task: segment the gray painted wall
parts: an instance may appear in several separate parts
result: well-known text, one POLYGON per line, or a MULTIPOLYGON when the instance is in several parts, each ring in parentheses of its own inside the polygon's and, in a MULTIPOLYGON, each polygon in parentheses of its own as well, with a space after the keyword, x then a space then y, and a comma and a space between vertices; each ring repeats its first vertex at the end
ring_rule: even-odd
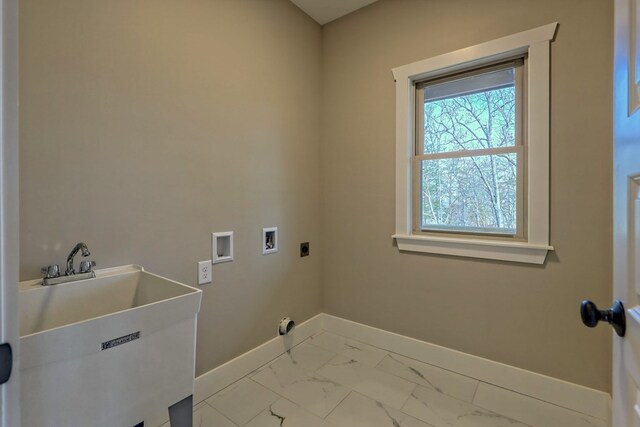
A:
POLYGON ((209 370, 275 336, 278 321, 287 314, 300 322, 321 311, 319 208, 319 124, 321 28, 287 0, 183 0, 179 1, 23 0, 20 12, 20 137, 21 279, 39 277, 40 266, 62 262, 76 241, 86 241, 99 268, 136 263, 151 271, 193 285, 197 280, 197 261, 211 259, 210 232, 235 230, 235 262, 213 266, 214 283, 202 287, 204 294, 198 322, 197 374, 209 370), (261 255, 261 230, 268 226, 279 226, 281 248, 277 254, 261 255), (311 241, 311 257, 298 258, 298 244, 311 241))
POLYGON ((323 233, 326 250, 323 259, 324 306, 328 313, 601 390, 610 390, 610 332, 605 326, 594 330, 583 327, 578 314, 579 302, 586 297, 605 305, 611 303, 612 2, 597 0, 383 0, 323 27, 323 64, 324 74, 322 169, 323 189, 323 233), (551 44, 551 244, 556 247, 544 266, 539 266, 399 252, 390 237, 395 231, 395 90, 391 68, 553 22, 559 23, 556 41, 551 44))

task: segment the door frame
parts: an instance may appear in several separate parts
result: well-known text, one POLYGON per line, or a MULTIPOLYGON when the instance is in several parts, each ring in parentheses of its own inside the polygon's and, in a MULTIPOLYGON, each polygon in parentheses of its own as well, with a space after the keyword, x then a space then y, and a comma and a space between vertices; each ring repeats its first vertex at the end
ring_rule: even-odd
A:
POLYGON ((9 381, 0 387, 0 427, 14 427, 20 425, 19 333, 18 281, 19 277, 19 172, 18 111, 18 0, 2 0, 0 8, 0 39, 1 43, 0 68, 0 343, 9 343, 13 350, 13 369, 9 381))

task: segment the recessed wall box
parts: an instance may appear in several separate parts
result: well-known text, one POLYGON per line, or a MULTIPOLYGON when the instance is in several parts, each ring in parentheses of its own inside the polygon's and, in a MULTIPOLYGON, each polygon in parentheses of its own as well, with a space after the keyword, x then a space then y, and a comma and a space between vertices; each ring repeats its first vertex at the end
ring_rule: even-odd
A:
POLYGON ((300 244, 300 257, 304 257, 309 256, 310 250, 310 246, 309 242, 304 242, 300 244))
POLYGON ((233 231, 223 232, 212 233, 212 264, 227 262, 233 261, 233 231))
POLYGON ((262 254, 269 254, 274 253, 278 251, 278 227, 269 227, 267 228, 263 228, 262 239, 262 254))

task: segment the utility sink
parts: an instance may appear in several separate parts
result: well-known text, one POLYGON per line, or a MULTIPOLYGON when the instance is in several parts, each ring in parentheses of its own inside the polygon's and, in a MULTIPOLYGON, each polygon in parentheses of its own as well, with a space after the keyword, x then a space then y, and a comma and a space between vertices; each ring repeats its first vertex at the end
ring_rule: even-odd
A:
POLYGON ((195 343, 196 319, 201 300, 202 291, 146 271, 141 267, 132 265, 96 271, 95 278, 42 287, 40 279, 20 283, 20 366, 22 382, 22 417, 24 426, 135 426, 140 424, 158 426, 169 419, 169 407, 192 395, 195 370, 195 343))

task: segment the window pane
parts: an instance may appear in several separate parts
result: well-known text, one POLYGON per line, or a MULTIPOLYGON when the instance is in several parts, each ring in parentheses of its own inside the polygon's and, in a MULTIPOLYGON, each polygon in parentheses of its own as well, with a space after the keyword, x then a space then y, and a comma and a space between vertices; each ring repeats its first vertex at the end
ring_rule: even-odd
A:
POLYGON ((421 161, 421 229, 435 229, 515 234, 517 217, 517 153, 428 160, 421 161))
POLYGON ((424 154, 514 146, 516 142, 515 134, 516 109, 515 68, 509 68, 424 87, 424 133, 423 150, 424 154))

